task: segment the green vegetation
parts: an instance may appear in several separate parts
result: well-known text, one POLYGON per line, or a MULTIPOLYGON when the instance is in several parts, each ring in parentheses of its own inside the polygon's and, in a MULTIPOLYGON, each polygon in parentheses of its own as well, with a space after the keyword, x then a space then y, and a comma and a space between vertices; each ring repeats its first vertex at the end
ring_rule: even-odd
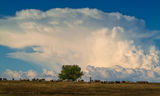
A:
POLYGON ((62 68, 62 70, 60 74, 59 73, 59 78, 62 80, 67 80, 65 79, 75 81, 76 80, 82 76, 83 74, 83 72, 81 72, 81 68, 77 65, 63 65, 62 68))
POLYGON ((45 81, 41 82, 35 81, 0 81, 0 96, 160 96, 160 84, 156 83, 143 84, 131 83, 109 84, 96 83, 78 82, 49 82, 45 81))

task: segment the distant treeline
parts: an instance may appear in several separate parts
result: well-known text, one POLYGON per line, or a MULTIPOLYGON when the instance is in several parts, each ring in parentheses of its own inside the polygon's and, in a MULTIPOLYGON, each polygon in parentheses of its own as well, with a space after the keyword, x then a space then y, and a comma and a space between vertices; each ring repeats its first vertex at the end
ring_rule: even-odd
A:
MULTIPOLYGON (((127 83, 141 83, 146 84, 151 82, 145 81, 135 81, 137 82, 129 81, 108 81, 94 80, 87 81, 81 80, 74 81, 70 80, 50 80, 47 82, 82 82, 95 83, 109 84, 114 84, 127 83)), ((43 82, 48 80, 36 78, 30 79, 23 79, 15 80, 14 78, 10 80, 7 80, 7 78, 0 78, 0 81, 31 81, 35 82, 35 81, 39 82, 43 82)))

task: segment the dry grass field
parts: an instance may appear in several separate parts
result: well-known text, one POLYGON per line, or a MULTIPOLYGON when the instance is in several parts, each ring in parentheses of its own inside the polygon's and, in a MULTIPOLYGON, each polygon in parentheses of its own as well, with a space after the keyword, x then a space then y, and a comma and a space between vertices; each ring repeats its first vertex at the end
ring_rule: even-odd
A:
POLYGON ((110 84, 92 83, 87 83, 83 82, 79 83, 71 82, 39 82, 17 81, 0 81, 0 96, 160 96, 160 84, 158 83, 141 84, 131 83, 114 84, 110 84))

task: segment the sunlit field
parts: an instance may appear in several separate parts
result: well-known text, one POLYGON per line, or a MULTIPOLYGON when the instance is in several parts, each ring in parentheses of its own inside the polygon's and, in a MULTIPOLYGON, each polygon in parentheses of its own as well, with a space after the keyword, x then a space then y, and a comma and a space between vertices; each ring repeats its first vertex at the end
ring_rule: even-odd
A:
POLYGON ((80 82, 51 82, 43 81, 45 82, 31 81, 0 81, 0 96, 160 96, 160 84, 158 83, 141 84, 133 83, 129 83, 111 84, 94 83, 80 82))

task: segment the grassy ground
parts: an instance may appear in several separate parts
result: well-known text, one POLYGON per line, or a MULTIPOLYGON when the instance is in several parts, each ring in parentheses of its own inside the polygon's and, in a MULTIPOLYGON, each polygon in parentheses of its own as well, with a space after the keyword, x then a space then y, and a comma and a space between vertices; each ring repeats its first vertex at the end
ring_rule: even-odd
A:
POLYGON ((134 84, 136 83, 130 84, 108 84, 94 83, 88 84, 90 83, 83 83, 65 82, 36 82, 18 81, 0 81, 0 96, 83 96, 124 96, 160 96, 160 84, 156 83, 144 84, 134 84))

